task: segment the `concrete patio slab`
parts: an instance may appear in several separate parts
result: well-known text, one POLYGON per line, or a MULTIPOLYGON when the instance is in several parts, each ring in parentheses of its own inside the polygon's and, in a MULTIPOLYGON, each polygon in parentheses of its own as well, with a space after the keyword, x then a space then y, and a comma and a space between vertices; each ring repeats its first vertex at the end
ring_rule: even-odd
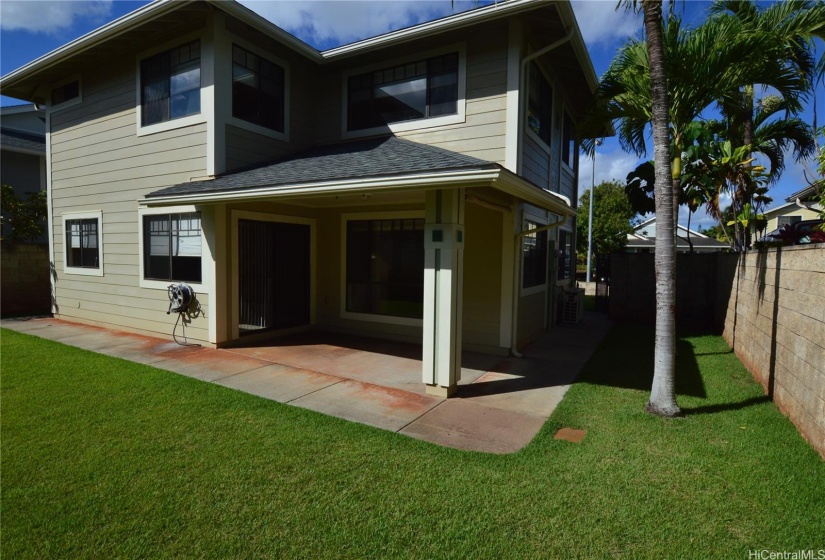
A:
POLYGON ((330 415, 392 431, 398 431, 443 402, 443 399, 427 395, 422 395, 352 380, 345 380, 341 382, 292 401, 292 404, 330 415))
POLYGON ((460 399, 451 399, 444 402, 414 422, 402 429, 400 433, 441 445, 459 449, 503 454, 515 452, 528 444, 543 426, 547 418, 519 412, 489 407, 460 399))
POLYGON ((263 367, 216 380, 214 383, 269 399, 284 403, 288 403, 302 397, 343 381, 341 378, 279 364, 270 364, 263 367))
POLYGON ((179 345, 169 340, 48 318, 2 320, 3 327, 167 370, 267 398, 459 449, 498 453, 511 453, 528 444, 544 424, 611 326, 605 317, 589 312, 581 324, 558 326, 522 351, 525 356, 504 358, 465 352, 462 356, 462 378, 456 396, 448 400, 425 394, 421 378, 420 346, 330 333, 306 333, 246 347, 223 349, 179 345))

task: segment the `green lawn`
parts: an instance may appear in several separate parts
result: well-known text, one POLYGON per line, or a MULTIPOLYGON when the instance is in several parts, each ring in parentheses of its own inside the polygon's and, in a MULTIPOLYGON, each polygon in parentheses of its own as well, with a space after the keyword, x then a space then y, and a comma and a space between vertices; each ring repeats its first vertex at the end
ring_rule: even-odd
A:
POLYGON ((680 403, 689 414, 684 419, 664 420, 644 414, 652 352, 652 330, 614 327, 578 382, 533 442, 518 454, 500 456, 457 451, 273 402, 167 372, 2 330, 2 559, 87 558, 499 558, 748 558, 748 550, 825 549, 825 464, 774 407, 719 337, 685 338, 679 346, 680 403), (552 439, 560 425, 588 430, 581 445, 552 439))

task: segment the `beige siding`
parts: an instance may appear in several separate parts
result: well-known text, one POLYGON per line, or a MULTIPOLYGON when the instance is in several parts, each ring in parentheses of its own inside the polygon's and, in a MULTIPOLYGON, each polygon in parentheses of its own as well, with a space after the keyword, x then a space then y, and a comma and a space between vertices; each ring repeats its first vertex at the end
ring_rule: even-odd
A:
POLYGON ((549 186, 549 168, 550 166, 549 155, 538 143, 525 132, 523 144, 522 176, 540 187, 547 190, 549 186))
POLYGON ((321 101, 315 112, 317 116, 319 144, 341 141, 343 76, 345 72, 385 61, 388 65, 412 52, 425 52, 441 47, 461 43, 466 46, 466 91, 465 122, 427 128, 427 121, 421 121, 421 128, 395 133, 400 137, 492 161, 504 163, 505 153, 506 90, 507 72, 507 25, 497 23, 469 32, 459 30, 435 40, 428 39, 401 46, 389 48, 357 59, 325 66, 320 85, 321 101))
MULTIPOLYGON (((151 191, 186 181, 206 173, 206 124, 200 124, 138 137, 136 125, 136 97, 134 68, 135 52, 83 71, 83 103, 51 115, 51 169, 56 280, 56 301, 59 315, 113 327, 170 335, 176 316, 165 314, 168 302, 165 290, 141 288, 139 274, 138 200, 151 191), (102 211, 103 253, 104 277, 64 274, 64 233, 63 212, 102 211)), ((186 334, 195 339, 204 340, 208 338, 207 320, 202 317, 194 321, 186 334)), ((201 307, 209 315, 206 294, 201 294, 201 307)))
POLYGON ((487 348, 498 348, 501 307, 501 288, 502 216, 500 212, 490 210, 474 204, 467 204, 465 214, 464 280, 463 285, 463 341, 465 345, 480 349, 487 348))

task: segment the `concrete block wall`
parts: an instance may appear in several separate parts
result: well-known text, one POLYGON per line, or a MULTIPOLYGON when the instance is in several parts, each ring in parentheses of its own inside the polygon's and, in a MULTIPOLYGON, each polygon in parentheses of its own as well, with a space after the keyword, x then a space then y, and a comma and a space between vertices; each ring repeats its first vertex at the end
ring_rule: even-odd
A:
POLYGON ((51 302, 50 265, 47 244, 34 244, 18 243, 11 245, 4 242, 0 246, 0 315, 5 316, 42 315, 51 313, 51 302))
POLYGON ((723 336, 739 358, 773 398, 777 405, 794 423, 802 435, 825 457, 825 247, 816 245, 779 248, 742 255, 727 255, 719 268, 733 269, 733 284, 727 301, 723 336))

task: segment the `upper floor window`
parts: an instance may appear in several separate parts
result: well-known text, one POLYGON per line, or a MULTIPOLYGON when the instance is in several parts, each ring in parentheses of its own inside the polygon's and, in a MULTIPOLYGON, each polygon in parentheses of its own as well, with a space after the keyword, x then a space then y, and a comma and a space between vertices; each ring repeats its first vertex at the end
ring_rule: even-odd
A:
POLYGON ((527 115, 527 124, 530 130, 549 146, 551 142, 553 91, 548 81, 537 65, 533 63, 530 70, 527 115))
POLYGON ((80 95, 80 80, 72 80, 53 89, 51 93, 51 104, 53 108, 60 105, 79 99, 80 95))
POLYGON ((280 132, 284 131, 285 93, 285 73, 283 68, 237 45, 233 45, 233 57, 232 74, 233 78, 232 101, 233 117, 280 132))
POLYGON ((350 77, 348 81, 347 116, 347 130, 353 131, 378 127, 392 123, 457 114, 459 93, 459 54, 455 52, 423 60, 404 64, 350 77))
POLYGON ((200 113, 200 91, 201 81, 200 58, 200 41, 196 40, 146 59, 141 62, 141 105, 142 125, 150 125, 200 113))
POLYGON ((575 126, 569 114, 566 112, 564 113, 563 128, 562 160, 570 169, 574 169, 577 149, 576 134, 575 126))

